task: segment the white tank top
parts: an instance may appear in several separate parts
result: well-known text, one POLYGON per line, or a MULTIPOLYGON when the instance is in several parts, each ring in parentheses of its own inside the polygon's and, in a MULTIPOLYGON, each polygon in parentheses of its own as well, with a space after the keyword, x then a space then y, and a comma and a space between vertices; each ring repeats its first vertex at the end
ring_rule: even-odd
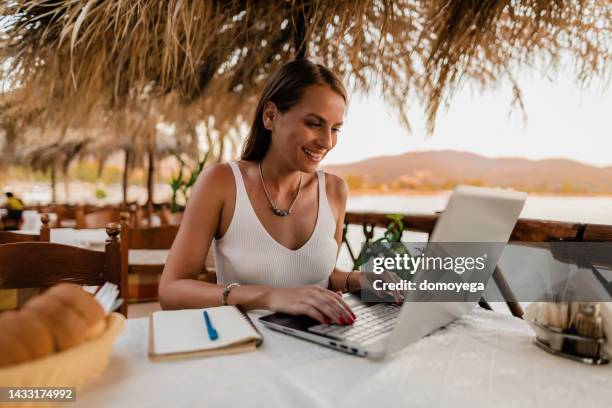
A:
POLYGON ((271 236, 258 219, 246 191, 241 173, 237 163, 230 162, 236 184, 236 201, 233 215, 227 231, 221 239, 215 239, 213 245, 215 257, 215 266, 218 283, 225 285, 234 282, 244 285, 265 285, 277 287, 296 287, 310 285, 317 285, 328 288, 328 279, 335 266, 338 246, 334 237, 336 225, 334 216, 327 200, 325 184, 325 176, 323 171, 317 171, 318 181, 318 210, 315 228, 308 240, 300 248, 293 250, 282 245, 271 236))

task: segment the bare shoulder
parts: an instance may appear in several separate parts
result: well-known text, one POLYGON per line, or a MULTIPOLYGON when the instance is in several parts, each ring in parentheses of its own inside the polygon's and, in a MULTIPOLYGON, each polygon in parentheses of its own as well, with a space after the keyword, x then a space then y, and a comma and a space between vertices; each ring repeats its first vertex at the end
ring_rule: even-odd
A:
POLYGON ((234 184, 234 180, 232 170, 228 163, 218 163, 206 167, 200 174, 195 184, 189 202, 196 200, 199 204, 203 201, 212 201, 220 204, 225 200, 227 196, 233 192, 234 184))
POLYGON ((344 179, 337 175, 332 173, 325 172, 326 188, 327 193, 340 197, 346 198, 348 192, 348 188, 347 184, 344 179))
POLYGON ((225 179, 229 179, 233 177, 231 167, 229 163, 218 163, 207 166, 203 171, 202 174, 207 177, 212 177, 225 179))
POLYGON ((348 186, 344 179, 335 174, 331 173, 325 172, 325 180, 327 197, 335 216, 338 217, 338 213, 344 213, 348 192, 348 186))

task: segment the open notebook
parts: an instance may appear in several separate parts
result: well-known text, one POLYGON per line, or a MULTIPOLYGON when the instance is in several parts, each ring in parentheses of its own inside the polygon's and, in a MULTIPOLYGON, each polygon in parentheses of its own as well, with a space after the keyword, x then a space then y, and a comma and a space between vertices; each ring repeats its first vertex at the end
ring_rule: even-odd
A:
POLYGON ((180 358, 210 356, 243 352, 253 350, 262 343, 263 338, 244 311, 234 306, 222 306, 212 308, 154 312, 150 318, 149 341, 149 357, 153 360, 170 360, 180 358), (218 339, 213 341, 209 339, 203 315, 203 310, 207 310, 211 321, 218 333, 218 339))

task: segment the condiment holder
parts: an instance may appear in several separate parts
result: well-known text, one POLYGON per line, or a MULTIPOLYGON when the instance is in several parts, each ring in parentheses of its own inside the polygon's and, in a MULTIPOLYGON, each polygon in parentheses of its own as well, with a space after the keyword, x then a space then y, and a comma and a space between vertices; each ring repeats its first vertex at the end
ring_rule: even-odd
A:
POLYGON ((593 365, 600 365, 607 364, 609 360, 604 354, 603 347, 606 340, 603 331, 603 324, 598 304, 594 303, 550 302, 548 303, 539 303, 534 305, 537 309, 536 313, 526 316, 528 322, 536 334, 534 342, 538 347, 552 354, 580 362, 593 365))

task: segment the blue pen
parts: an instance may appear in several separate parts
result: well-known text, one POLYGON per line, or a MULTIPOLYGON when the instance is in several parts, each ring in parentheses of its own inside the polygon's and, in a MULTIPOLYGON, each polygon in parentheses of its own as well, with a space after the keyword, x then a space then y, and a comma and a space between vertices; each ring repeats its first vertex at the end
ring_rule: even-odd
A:
POLYGON ((214 340, 213 341, 218 339, 218 334, 211 321, 208 312, 204 309, 203 314, 208 335, 210 340, 214 340))

